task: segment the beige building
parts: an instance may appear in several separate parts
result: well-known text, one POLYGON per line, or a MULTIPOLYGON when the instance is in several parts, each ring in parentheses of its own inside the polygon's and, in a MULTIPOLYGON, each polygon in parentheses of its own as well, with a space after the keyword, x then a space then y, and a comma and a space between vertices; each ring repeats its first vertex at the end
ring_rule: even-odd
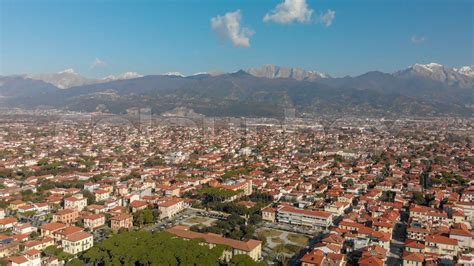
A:
POLYGON ((170 218, 172 217, 181 211, 184 210, 184 202, 182 199, 178 198, 168 198, 158 203, 158 207, 160 212, 160 219, 166 218, 170 218))
POLYGON ((458 240, 442 236, 436 235, 434 236, 427 236, 425 239, 425 253, 435 253, 441 255, 448 255, 457 256, 458 252, 458 240))
POLYGON ((121 228, 129 229, 133 227, 133 218, 131 215, 127 214, 120 214, 111 218, 111 229, 115 232, 116 232, 121 228))
POLYGON ((69 235, 63 239, 62 240, 62 246, 65 252, 72 254, 76 254, 87 250, 93 246, 93 235, 89 233, 85 232, 78 232, 73 234, 69 235))
POLYGON ((75 223, 79 215, 78 211, 74 209, 62 209, 64 210, 59 210, 57 213, 53 214, 53 217, 52 222, 57 222, 67 224, 71 224, 75 223))
POLYGON ((79 197, 75 196, 76 197, 69 197, 64 199, 64 208, 67 209, 74 209, 78 211, 82 211, 87 205, 87 199, 80 196, 79 197))
POLYGON ((271 207, 267 207, 267 208, 262 209, 262 219, 266 221, 273 222, 277 221, 276 220, 276 209, 275 209, 271 207))
POLYGON ((83 220, 84 222, 84 227, 89 229, 94 230, 104 225, 105 223, 105 216, 102 214, 90 214, 92 215, 85 216, 83 220))

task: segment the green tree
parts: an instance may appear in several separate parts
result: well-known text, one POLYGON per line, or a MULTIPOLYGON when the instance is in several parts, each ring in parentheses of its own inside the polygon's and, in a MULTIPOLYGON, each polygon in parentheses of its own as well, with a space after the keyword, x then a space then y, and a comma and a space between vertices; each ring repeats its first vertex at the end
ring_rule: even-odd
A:
POLYGON ((265 263, 261 262, 255 262, 250 256, 242 254, 238 254, 238 255, 233 256, 231 260, 229 261, 228 266, 262 266, 266 265, 265 263))

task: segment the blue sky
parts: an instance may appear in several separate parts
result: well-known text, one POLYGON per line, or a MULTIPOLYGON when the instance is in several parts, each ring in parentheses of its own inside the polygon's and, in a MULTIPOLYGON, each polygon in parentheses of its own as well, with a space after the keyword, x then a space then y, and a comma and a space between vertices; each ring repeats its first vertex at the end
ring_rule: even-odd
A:
POLYGON ((55 0, 0 0, 0 74, 41 73, 57 72, 70 67, 80 74, 92 77, 98 77, 130 71, 135 71, 145 75, 176 71, 186 74, 213 70, 232 71, 265 64, 300 67, 323 72, 336 76, 355 75, 374 70, 389 72, 417 63, 437 62, 451 66, 474 65, 473 44, 473 1, 469 0, 344 0, 185 0, 148 1, 142 0, 127 1, 55 0), (296 2, 304 6, 290 10, 296 2), (233 23, 233 31, 229 31, 229 23, 233 23), (324 16, 332 12, 333 16, 324 16))

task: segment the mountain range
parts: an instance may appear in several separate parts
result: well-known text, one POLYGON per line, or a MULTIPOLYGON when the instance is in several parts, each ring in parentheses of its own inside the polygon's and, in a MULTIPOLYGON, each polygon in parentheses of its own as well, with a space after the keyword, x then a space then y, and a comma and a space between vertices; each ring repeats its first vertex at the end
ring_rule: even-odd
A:
POLYGON ((270 65, 229 73, 199 73, 188 77, 176 72, 159 75, 142 76, 134 72, 98 79, 90 79, 83 77, 71 70, 62 71, 58 73, 29 76, 0 76, 0 105, 31 108, 50 107, 89 112, 98 110, 116 113, 124 113, 136 107, 150 107, 155 114, 162 114, 178 108, 187 108, 201 114, 212 116, 233 116, 282 117, 286 108, 293 108, 302 115, 337 114, 398 116, 419 115, 425 116, 436 115, 463 115, 472 116, 474 108, 474 71, 472 66, 453 68, 434 63, 428 64, 417 64, 393 73, 374 71, 353 77, 349 76, 338 78, 316 71, 270 65))
POLYGON ((55 73, 46 74, 30 75, 25 76, 30 79, 36 80, 40 80, 51 84, 55 86, 60 89, 67 89, 72 87, 85 85, 90 84, 109 82, 111 81, 128 79, 141 77, 143 76, 135 72, 126 72, 120 75, 110 75, 105 77, 101 79, 92 79, 84 77, 77 73, 72 69, 66 69, 66 70, 55 73))

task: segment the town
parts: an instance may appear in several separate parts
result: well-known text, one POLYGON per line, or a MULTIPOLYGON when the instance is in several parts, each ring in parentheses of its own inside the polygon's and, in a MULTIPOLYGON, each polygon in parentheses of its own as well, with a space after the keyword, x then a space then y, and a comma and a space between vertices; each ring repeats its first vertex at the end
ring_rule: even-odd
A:
POLYGON ((53 111, 28 111, 11 109, 0 114, 0 264, 17 266, 58 265, 170 265, 182 264, 191 265, 363 265, 474 265, 474 145, 474 120, 466 118, 405 118, 396 120, 340 118, 328 121, 293 118, 278 122, 269 119, 207 118, 146 117, 72 113, 53 111))

